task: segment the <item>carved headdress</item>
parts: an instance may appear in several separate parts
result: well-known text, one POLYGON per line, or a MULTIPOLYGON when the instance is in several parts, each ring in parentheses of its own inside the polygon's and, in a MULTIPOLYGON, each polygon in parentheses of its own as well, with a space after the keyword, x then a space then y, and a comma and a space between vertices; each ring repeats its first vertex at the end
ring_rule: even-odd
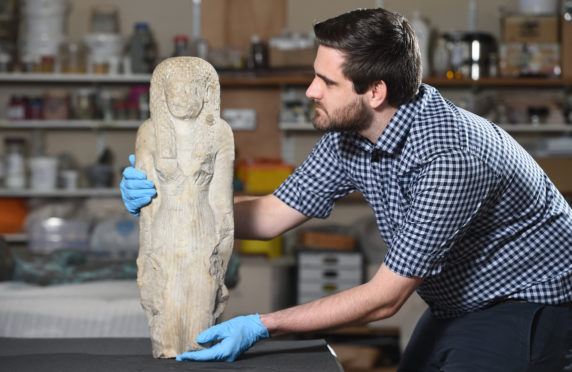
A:
POLYGON ((196 84, 204 88, 203 106, 197 122, 204 122, 214 125, 220 119, 220 86, 217 73, 213 66, 204 60, 196 57, 173 57, 165 60, 156 67, 153 73, 150 86, 151 118, 155 126, 155 130, 163 134, 158 136, 157 151, 160 159, 175 159, 177 155, 174 126, 169 111, 166 100, 166 87, 171 79, 181 80, 189 84, 196 84))

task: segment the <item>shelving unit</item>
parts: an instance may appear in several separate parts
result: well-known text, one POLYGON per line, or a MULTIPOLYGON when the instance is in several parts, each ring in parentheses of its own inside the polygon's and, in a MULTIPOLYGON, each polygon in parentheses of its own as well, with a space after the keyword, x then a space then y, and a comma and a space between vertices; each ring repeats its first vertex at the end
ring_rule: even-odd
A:
POLYGON ((9 83, 93 83, 117 83, 121 84, 136 83, 149 83, 151 78, 151 74, 71 74, 49 73, 0 73, 0 82, 9 83))
POLYGON ((138 128, 142 121, 140 120, 115 120, 111 121, 91 120, 21 120, 16 121, 4 120, 0 120, 0 130, 5 129, 88 129, 134 129, 138 128))
POLYGON ((0 188, 0 197, 23 198, 88 198, 111 197, 117 197, 121 196, 119 188, 89 188, 65 189, 42 190, 28 189, 12 189, 0 188))
MULTIPOLYGON (((499 124, 500 127, 510 133, 555 133, 557 134, 572 133, 572 124, 539 124, 525 123, 523 124, 499 124)), ((305 131, 316 132, 311 123, 280 123, 279 126, 281 130, 288 131, 294 131, 307 132, 305 131)))
MULTIPOLYGON (((230 100, 223 99, 223 103, 234 105, 237 100, 242 104, 251 99, 238 98, 244 94, 265 95, 265 107, 275 96, 275 92, 279 92, 284 87, 298 87, 303 90, 310 84, 314 76, 313 70, 307 69, 296 69, 249 71, 229 70, 219 71, 221 90, 233 96, 230 100)), ((122 74, 114 75, 92 74, 52 74, 30 73, 0 73, 0 84, 4 83, 4 91, 14 86, 51 86, 55 85, 70 86, 107 86, 118 87, 136 84, 148 84, 151 78, 150 74, 122 74)), ((62 132, 69 130, 84 130, 97 132, 97 142, 102 143, 106 131, 123 130, 123 136, 132 136, 143 120, 125 120, 113 121, 91 120, 71 120, 59 121, 37 120, 12 121, 0 119, 0 131, 31 131, 36 130, 62 132)), ((423 81, 438 88, 468 90, 476 95, 480 89, 509 88, 523 89, 532 88, 562 89, 567 95, 572 85, 572 79, 524 78, 484 78, 476 81, 468 79, 451 80, 444 78, 428 78, 423 81)), ((310 123, 276 123, 261 124, 267 126, 276 124, 277 128, 272 130, 281 136, 279 154, 288 162, 295 164, 294 154, 298 149, 291 143, 302 137, 318 134, 310 123)), ((535 125, 527 123, 515 124, 506 124, 500 123, 499 126, 511 133, 518 135, 539 136, 553 135, 562 136, 572 134, 572 125, 564 124, 545 124, 535 125)), ((236 134, 237 140, 255 135, 251 133, 236 134)), ((266 115, 274 115, 273 108, 266 115)), ((264 140, 269 136, 266 132, 264 140)), ((239 144, 243 149, 245 145, 239 144)))

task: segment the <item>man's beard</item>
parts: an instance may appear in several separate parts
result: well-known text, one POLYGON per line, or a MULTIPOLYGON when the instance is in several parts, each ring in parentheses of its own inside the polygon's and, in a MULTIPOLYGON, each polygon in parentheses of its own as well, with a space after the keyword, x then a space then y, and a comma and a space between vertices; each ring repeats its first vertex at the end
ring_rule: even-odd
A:
POLYGON ((321 107, 321 112, 316 111, 312 120, 315 129, 321 132, 340 132, 347 131, 360 132, 367 129, 371 126, 373 116, 366 104, 359 96, 358 98, 344 107, 334 110, 330 116, 323 107, 316 103, 317 107, 321 107))

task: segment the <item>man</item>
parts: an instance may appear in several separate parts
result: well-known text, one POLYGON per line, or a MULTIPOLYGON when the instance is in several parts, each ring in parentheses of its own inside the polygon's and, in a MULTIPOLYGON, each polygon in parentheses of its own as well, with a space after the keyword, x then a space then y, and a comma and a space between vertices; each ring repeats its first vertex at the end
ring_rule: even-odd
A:
MULTIPOLYGON (((327 218, 336 200, 358 189, 372 208, 389 251, 375 276, 363 285, 302 305, 267 314, 237 317, 201 333, 198 342, 222 341, 208 349, 180 354, 179 360, 233 360, 260 338, 369 322, 394 315, 414 290, 430 305, 418 324, 400 363, 401 371, 548 371, 564 369, 566 350, 572 348, 572 253, 572 209, 532 158, 508 135, 492 123, 449 103, 432 87, 421 84, 420 58, 416 38, 409 23, 400 15, 381 9, 359 9, 316 24, 314 29, 319 46, 314 64, 315 77, 305 94, 316 103, 315 127, 325 133, 305 161, 271 196, 235 200, 236 238, 270 239, 314 217, 327 218)), ((145 181, 145 175, 131 167, 126 170, 122 188, 127 208, 134 212, 150 201, 154 191, 145 181)))

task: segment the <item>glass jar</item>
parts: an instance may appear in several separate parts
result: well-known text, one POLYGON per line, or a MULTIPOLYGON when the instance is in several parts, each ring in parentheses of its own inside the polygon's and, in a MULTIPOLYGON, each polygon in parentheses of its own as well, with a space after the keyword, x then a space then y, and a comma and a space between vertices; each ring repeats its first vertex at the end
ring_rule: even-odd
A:
POLYGON ((79 43, 66 43, 61 46, 60 50, 60 54, 61 68, 62 73, 86 73, 86 50, 84 45, 79 43))

